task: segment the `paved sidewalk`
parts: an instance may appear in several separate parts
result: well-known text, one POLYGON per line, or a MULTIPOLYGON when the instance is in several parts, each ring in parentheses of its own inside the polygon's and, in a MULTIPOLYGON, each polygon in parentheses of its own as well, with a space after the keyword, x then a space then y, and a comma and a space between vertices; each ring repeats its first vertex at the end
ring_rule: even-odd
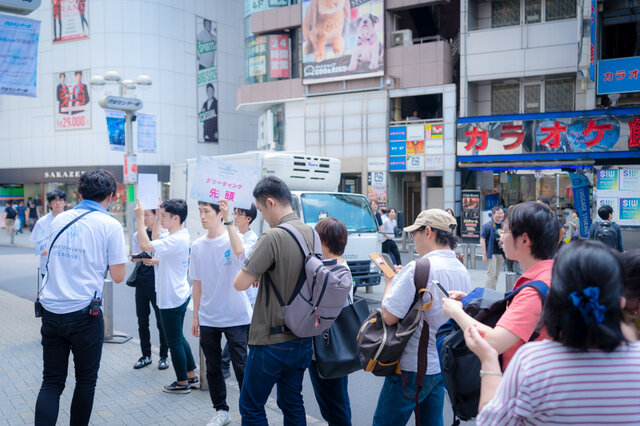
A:
MULTIPOLYGON (((208 391, 194 390, 188 395, 175 395, 162 392, 162 387, 175 380, 173 368, 163 371, 157 370, 158 351, 154 347, 153 364, 140 370, 133 370, 131 361, 139 357, 139 342, 135 339, 123 344, 104 344, 102 359, 91 420, 91 424, 128 425, 205 425, 214 414, 208 391)), ((42 371, 42 350, 40 342, 40 320, 35 318, 33 312, 33 303, 4 291, 0 290, 0 381, 5 384, 0 388, 0 425, 33 424, 35 404, 41 383, 42 371)), ((58 424, 68 424, 71 399, 74 386, 73 363, 70 362, 66 387, 61 397, 58 424)), ((239 425, 241 420, 238 408, 239 389, 234 379, 228 379, 227 384, 227 402, 230 407, 231 425, 239 425)), ((266 408, 269 424, 283 424, 282 414, 271 397, 266 408)), ((310 425, 325 424, 308 416, 307 420, 310 425)))

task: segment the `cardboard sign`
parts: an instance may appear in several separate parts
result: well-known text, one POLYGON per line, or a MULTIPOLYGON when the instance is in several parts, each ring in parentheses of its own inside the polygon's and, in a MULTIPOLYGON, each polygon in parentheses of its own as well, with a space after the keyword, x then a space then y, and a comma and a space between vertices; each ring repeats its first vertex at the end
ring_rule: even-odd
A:
POLYGON ((190 197, 196 200, 216 204, 219 199, 226 199, 234 207, 245 209, 249 209, 254 201, 253 190, 260 177, 260 170, 255 167, 228 162, 211 157, 199 156, 197 161, 190 193, 190 197))
POLYGON ((140 200, 142 207, 146 210, 156 209, 158 205, 159 197, 158 178, 158 174, 138 174, 138 199, 140 200))

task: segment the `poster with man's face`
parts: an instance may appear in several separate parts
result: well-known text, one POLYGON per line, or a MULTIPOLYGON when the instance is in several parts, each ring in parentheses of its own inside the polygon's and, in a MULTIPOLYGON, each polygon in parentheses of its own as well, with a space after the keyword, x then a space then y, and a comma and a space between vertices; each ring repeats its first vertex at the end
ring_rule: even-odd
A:
POLYGON ((383 0, 302 0, 303 70, 303 84, 310 84, 383 75, 384 69, 383 55, 384 51, 384 9, 383 0))
POLYGON ((87 129, 91 127, 91 108, 89 88, 86 82, 89 75, 89 70, 79 70, 75 71, 58 72, 54 74, 54 116, 55 130, 87 129))
POLYGON ((208 19, 200 17, 196 17, 197 63, 197 96, 198 126, 198 141, 208 143, 218 143, 219 139, 218 132, 218 117, 217 52, 217 29, 215 23, 208 19))
POLYGON ((88 13, 88 0, 52 0, 53 24, 53 43, 57 43, 61 42, 88 38, 89 34, 88 13))

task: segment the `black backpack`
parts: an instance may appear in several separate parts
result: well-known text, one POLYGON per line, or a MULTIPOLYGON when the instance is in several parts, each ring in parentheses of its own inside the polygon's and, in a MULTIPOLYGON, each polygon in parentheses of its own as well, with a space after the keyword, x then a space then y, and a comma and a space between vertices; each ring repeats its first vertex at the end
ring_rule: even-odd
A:
MULTIPOLYGON (((454 414, 454 419, 469 420, 477 416, 480 393, 480 360, 466 345, 463 332, 454 320, 450 319, 439 328, 436 335, 436 341, 445 387, 448 393, 454 414)), ((483 288, 477 288, 471 291, 462 301, 465 312, 483 324, 494 327, 505 311, 508 303, 523 289, 529 287, 535 288, 539 293, 543 303, 549 287, 543 281, 535 281, 526 284, 516 290, 510 292, 505 295, 495 290, 483 288)), ((534 340, 540 335, 536 331, 529 340, 534 340)))
POLYGON ((17 215, 16 211, 13 207, 9 205, 6 209, 6 219, 15 219, 17 215))
POLYGON ((615 249, 618 249, 618 235, 611 222, 607 221, 603 221, 597 226, 595 233, 594 238, 615 249))

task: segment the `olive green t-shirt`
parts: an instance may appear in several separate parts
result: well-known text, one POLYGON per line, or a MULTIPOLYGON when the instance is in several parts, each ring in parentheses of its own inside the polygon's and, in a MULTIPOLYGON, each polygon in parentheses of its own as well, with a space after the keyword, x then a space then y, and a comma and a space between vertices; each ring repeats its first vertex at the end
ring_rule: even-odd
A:
MULTIPOLYGON (((284 325, 281 307, 272 289, 268 288, 265 282, 266 273, 274 264, 274 269, 268 272, 272 281, 285 303, 289 300, 294 290, 303 266, 304 258, 301 250, 293 237, 286 230, 279 228, 272 228, 263 233, 254 247, 250 256, 242 269, 253 276, 261 278, 256 299, 251 323, 248 344, 253 345, 265 345, 281 343, 295 339, 295 335, 289 332, 270 334, 270 327, 276 327, 284 325)), ((313 229, 302 222, 293 212, 282 218, 278 224, 289 223, 294 226, 302 235, 309 248, 313 248, 313 229)))

